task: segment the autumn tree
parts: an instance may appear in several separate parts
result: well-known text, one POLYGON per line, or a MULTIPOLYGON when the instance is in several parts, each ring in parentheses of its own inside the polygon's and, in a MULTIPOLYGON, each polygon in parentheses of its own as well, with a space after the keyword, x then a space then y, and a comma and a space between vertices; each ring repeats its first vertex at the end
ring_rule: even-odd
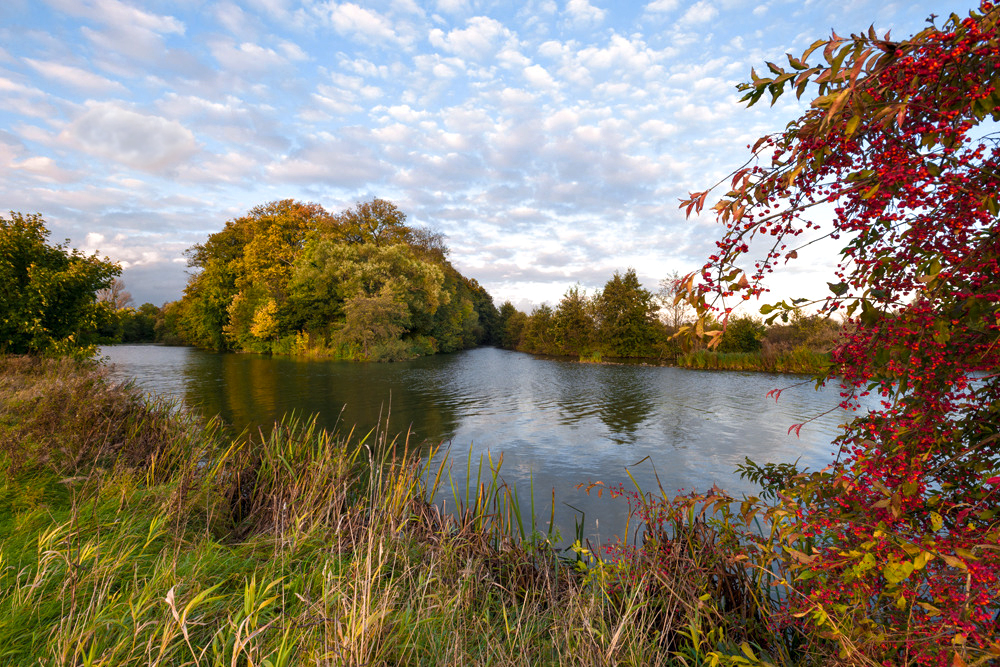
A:
POLYGON ((107 260, 66 248, 63 244, 48 244, 49 231, 40 215, 11 212, 10 218, 0 217, 0 352, 18 354, 71 354, 85 357, 92 353, 94 347, 87 340, 112 313, 105 303, 97 303, 96 292, 110 287, 112 280, 122 272, 118 265, 107 260))
MULTIPOLYGON (((701 317, 713 312, 726 320, 734 305, 764 295, 769 273, 804 253, 803 246, 821 233, 843 241, 839 265, 829 283, 830 293, 813 302, 821 312, 844 312, 850 319, 824 380, 846 382, 844 406, 855 410, 869 391, 879 400, 846 426, 836 442, 840 452, 828 470, 784 478, 779 507, 768 510, 783 542, 781 576, 790 583, 788 628, 805 621, 807 642, 833 641, 846 661, 858 664, 991 664, 1000 659, 1000 516, 1000 277, 1000 140, 994 128, 1000 119, 1000 41, 997 6, 983 1, 967 18, 954 15, 902 41, 873 31, 815 42, 800 58, 789 55, 787 65, 772 63, 743 87, 749 104, 789 92, 815 95, 809 109, 780 132, 761 138, 753 147, 753 160, 734 173, 714 210, 726 228, 714 256, 685 286, 701 317)), ((805 302, 804 296, 761 307, 772 318, 805 302)), ((705 206, 709 192, 695 193, 682 204, 691 214, 705 206)))
MULTIPOLYGON (((349 243, 364 244, 372 244, 377 246, 401 243, 410 243, 415 240, 413 231, 405 224, 406 216, 394 203, 374 197, 371 201, 359 203, 333 217, 327 228, 328 234, 349 243)), ((429 249, 443 253, 443 241, 432 232, 422 232, 418 239, 429 249)))
POLYGON ((210 236, 206 243, 193 246, 188 252, 189 266, 200 270, 189 282, 185 290, 187 301, 182 325, 192 343, 213 349, 244 349, 266 352, 269 342, 282 329, 276 315, 287 298, 287 288, 294 260, 302 249, 307 232, 327 223, 329 215, 320 205, 287 199, 256 206, 245 215, 228 221, 222 230, 210 236))
POLYGON ((395 358, 462 349, 493 340, 496 335, 498 314, 490 296, 478 283, 461 275, 447 260, 448 252, 441 233, 405 225, 406 216, 391 202, 377 198, 332 216, 319 205, 285 200, 258 205, 188 252, 190 265, 198 270, 186 286, 184 299, 166 311, 161 323, 184 341, 210 349, 290 353, 305 344, 310 353, 345 353, 322 349, 336 340, 366 358, 395 358))

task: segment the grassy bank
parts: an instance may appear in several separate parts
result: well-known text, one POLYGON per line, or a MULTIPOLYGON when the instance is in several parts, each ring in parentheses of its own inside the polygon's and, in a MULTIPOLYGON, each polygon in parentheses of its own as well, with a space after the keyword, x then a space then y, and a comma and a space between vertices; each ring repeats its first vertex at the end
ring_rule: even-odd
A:
POLYGON ((0 665, 541 665, 774 664, 791 662, 795 642, 767 631, 771 602, 754 571, 726 549, 717 530, 692 516, 675 516, 669 532, 658 522, 643 545, 618 545, 601 559, 587 543, 557 554, 537 532, 498 473, 500 465, 485 460, 478 484, 455 494, 456 512, 446 514, 429 501, 438 485, 448 485, 447 466, 433 468, 383 436, 333 435, 306 422, 287 420, 266 436, 227 438, 219 428, 143 398, 134 388, 107 383, 99 367, 7 356, 0 363, 0 665))
POLYGON ((678 355, 676 365, 680 367, 697 369, 774 372, 779 373, 818 374, 825 371, 830 363, 830 354, 801 347, 792 350, 778 353, 766 351, 756 352, 720 352, 704 349, 678 355))

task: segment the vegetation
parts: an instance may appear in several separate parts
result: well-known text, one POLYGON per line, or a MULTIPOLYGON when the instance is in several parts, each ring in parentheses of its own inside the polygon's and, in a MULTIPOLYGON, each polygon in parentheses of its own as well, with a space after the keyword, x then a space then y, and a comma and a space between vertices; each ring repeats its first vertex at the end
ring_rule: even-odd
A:
POLYGON ((41 215, 10 212, 10 219, 0 216, 0 353, 57 355, 72 354, 85 357, 92 353, 94 336, 101 323, 109 319, 112 311, 103 303, 96 300, 95 292, 109 286, 113 278, 120 273, 120 267, 114 263, 68 249, 62 244, 49 245, 48 240, 49 232, 41 215))
POLYGON ((797 373, 812 373, 826 369, 830 363, 829 351, 838 343, 841 326, 829 318, 803 315, 799 309, 785 315, 784 322, 765 325, 760 319, 746 316, 733 318, 725 328, 714 320, 705 325, 708 330, 719 331, 721 344, 717 349, 707 349, 697 341, 683 341, 676 336, 685 323, 685 317, 695 314, 686 301, 675 301, 678 280, 676 276, 663 280, 656 296, 641 287, 634 270, 630 269, 623 274, 617 272, 599 293, 589 297, 578 285, 568 289, 555 310, 544 304, 529 315, 520 312, 508 301, 501 306, 498 319, 499 342, 502 347, 534 353, 577 357, 584 362, 597 362, 610 358, 646 359, 700 369, 750 370, 797 373))
POLYGON ((189 264, 199 270, 189 281, 182 300, 163 306, 163 336, 213 350, 327 356, 351 359, 388 361, 426 354, 454 351, 493 341, 498 314, 490 296, 477 282, 460 275, 448 261, 442 235, 405 225, 406 216, 389 201, 374 199, 332 216, 319 205, 285 200, 258 206, 189 250, 189 264))
MULTIPOLYGON (((869 33, 817 42, 800 58, 789 56, 788 68, 768 62, 769 74, 744 86, 750 105, 769 94, 774 99, 791 87, 800 97, 815 84, 817 95, 808 111, 783 131, 757 141, 753 154, 763 160, 734 173, 727 193, 714 208, 727 229, 698 286, 692 276, 686 288, 701 317, 692 330, 720 341, 704 328, 707 314, 730 317, 734 297, 738 303, 764 292, 763 281, 775 265, 798 258, 797 238, 818 226, 806 211, 821 203, 834 211, 830 237, 847 239, 828 295, 817 303, 824 312, 846 312, 850 325, 821 381, 842 377, 848 387, 843 406, 856 409, 860 398, 874 392, 882 403, 843 427, 837 458, 821 472, 800 472, 791 467, 746 465, 745 473, 770 486, 772 503, 753 498, 734 506, 745 522, 762 521, 771 538, 744 555, 781 585, 785 610, 780 631, 802 628, 810 645, 836 644, 841 661, 852 664, 985 665, 1000 662, 1000 517, 996 514, 1000 486, 1000 238, 998 234, 1000 157, 994 125, 1000 118, 1000 9, 986 0, 965 19, 954 15, 901 42, 869 33), (820 66, 806 62, 812 54, 823 54, 820 66), (762 256, 747 260, 762 245, 762 256)), ((767 305, 760 312, 773 317, 794 309, 801 300, 767 305)), ((683 204, 691 213, 703 208, 709 192, 695 193, 683 204)), ((701 499, 720 512, 729 499, 701 499)))
MULTIPOLYGON (((375 665, 384 664, 599 665, 746 664, 752 658, 780 659, 784 644, 767 634, 768 600, 745 567, 717 547, 718 532, 693 515, 657 518, 655 540, 657 557, 605 556, 579 540, 562 555, 500 476, 500 461, 484 459, 464 491, 451 482, 448 460, 434 467, 385 435, 334 435, 292 418, 255 437, 227 438, 215 423, 202 424, 169 406, 147 402, 134 387, 107 383, 100 368, 70 361, 0 356, 0 499, 0 663, 68 665, 375 665), (441 486, 452 486, 451 514, 428 502, 441 486)), ((634 544, 629 554, 654 553, 634 544)))

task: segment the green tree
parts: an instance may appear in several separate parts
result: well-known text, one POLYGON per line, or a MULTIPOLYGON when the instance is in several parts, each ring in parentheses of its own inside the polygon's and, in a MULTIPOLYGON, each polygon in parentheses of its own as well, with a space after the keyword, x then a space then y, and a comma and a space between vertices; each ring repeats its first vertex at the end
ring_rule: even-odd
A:
POLYGON ((558 354, 559 351, 555 343, 554 320, 554 310, 547 304, 543 304, 536 307, 528 318, 523 333, 522 346, 525 351, 540 354, 558 354))
POLYGON ((151 303, 143 303, 138 309, 127 308, 123 311, 125 315, 122 322, 122 343, 141 342, 152 342, 156 339, 155 328, 157 319, 160 315, 160 309, 151 303))
POLYGON ((719 352, 737 352, 748 353, 761 351, 762 345, 762 340, 765 334, 765 328, 760 319, 752 316, 740 316, 731 319, 728 323, 721 338, 721 342, 718 346, 719 352))
POLYGON ((515 306, 509 301, 505 301, 501 306, 499 310, 498 324, 499 334, 499 343, 503 348, 512 350, 520 348, 522 335, 527 321, 527 316, 523 313, 517 310, 515 306))
POLYGON ((292 324, 319 331, 341 320, 345 302, 358 297, 373 297, 388 289, 407 309, 408 328, 425 335, 433 326, 434 316, 440 306, 449 300, 444 288, 444 272, 438 265, 419 259, 409 246, 402 244, 380 246, 372 244, 345 244, 329 237, 316 236, 310 239, 297 261, 289 285, 289 309, 294 309, 297 319, 292 324))
POLYGON ((598 321, 598 332, 601 345, 619 357, 638 357, 651 355, 651 347, 655 339, 654 319, 657 308, 653 301, 652 294, 641 286, 634 269, 629 268, 624 275, 616 271, 596 300, 596 310, 598 321))
POLYGON ((377 294, 371 295, 361 292, 347 300, 344 305, 345 320, 340 331, 342 342, 348 345, 354 345, 360 348, 361 358, 368 360, 380 360, 376 352, 380 346, 384 347, 398 341, 408 325, 408 306, 395 293, 390 285, 386 284, 377 294))
POLYGON ((62 244, 50 245, 47 241, 49 234, 41 215, 10 212, 10 219, 0 216, 0 352, 19 354, 68 354, 86 356, 92 353, 93 345, 86 345, 88 337, 96 332, 99 324, 111 317, 110 307, 96 301, 96 292, 108 287, 121 270, 116 263, 83 254, 62 244))
POLYGON ((553 337, 560 354, 571 355, 579 355, 589 353, 595 345, 596 332, 592 304, 579 285, 575 285, 567 290, 556 309, 553 319, 553 337))

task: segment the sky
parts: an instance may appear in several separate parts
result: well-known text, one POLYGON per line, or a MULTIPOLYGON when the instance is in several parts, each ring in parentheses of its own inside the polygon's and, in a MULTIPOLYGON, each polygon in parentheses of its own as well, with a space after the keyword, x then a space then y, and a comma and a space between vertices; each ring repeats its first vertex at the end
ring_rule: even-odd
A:
MULTIPOLYGON (((498 304, 508 299, 526 311, 539 302, 555 303, 576 282, 592 294, 618 270, 633 269, 650 290, 669 273, 694 271, 711 255, 722 228, 709 214, 686 220, 678 199, 716 183, 750 157, 747 143, 781 128, 806 107, 791 95, 746 110, 735 87, 766 60, 786 61, 817 39, 875 28, 900 39, 924 28, 928 15, 967 14, 973 3, 947 0, 752 0, 530 0, 520 3, 471 0, 381 0, 377 1, 253 0, 238 3, 195 0, 1 0, 0 5, 0 212, 42 213, 54 240, 118 261, 136 304, 180 299, 189 272, 183 252, 257 205, 284 198, 318 203, 334 214, 375 196, 395 202, 411 223, 445 233, 455 268, 484 285, 498 304)), ((819 296, 829 279, 837 248, 817 243, 774 280, 775 296, 819 296)))

